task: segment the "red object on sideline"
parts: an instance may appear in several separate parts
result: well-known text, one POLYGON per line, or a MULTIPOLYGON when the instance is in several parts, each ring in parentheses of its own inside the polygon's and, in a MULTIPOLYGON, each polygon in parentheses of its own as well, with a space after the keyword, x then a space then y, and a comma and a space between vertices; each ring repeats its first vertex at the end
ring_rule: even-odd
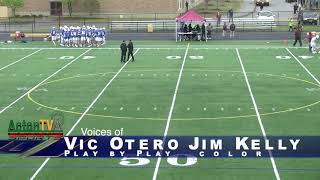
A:
POLYGON ((176 21, 184 22, 189 21, 201 22, 205 21, 205 18, 199 15, 199 14, 192 10, 191 10, 187 12, 183 15, 176 17, 176 21))

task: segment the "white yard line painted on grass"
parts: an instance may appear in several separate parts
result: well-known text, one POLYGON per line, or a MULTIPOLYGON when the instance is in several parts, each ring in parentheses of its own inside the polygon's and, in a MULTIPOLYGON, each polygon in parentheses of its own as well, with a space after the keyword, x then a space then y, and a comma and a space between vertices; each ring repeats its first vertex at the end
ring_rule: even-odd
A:
MULTIPOLYGON (((75 128, 80 122, 83 118, 89 111, 98 100, 103 94, 110 85, 114 80, 126 66, 130 61, 131 63, 131 57, 118 71, 106 85, 97 96, 91 103, 87 108, 82 114, 76 122, 68 132, 66 135, 67 136, 68 136, 72 133, 75 128)), ((50 159, 51 158, 46 158, 46 159, 37 170, 30 179, 30 180, 34 180, 39 173, 44 167, 48 162, 50 159)), ((135 55, 140 49, 137 49, 134 54, 135 55)))
MULTIPOLYGON (((163 141, 165 141, 166 137, 167 136, 170 125, 172 115, 174 107, 175 107, 175 103, 181 79, 184 68, 185 63, 187 58, 187 56, 189 49, 190 44, 188 42, 187 48, 185 52, 183 63, 182 63, 179 75, 175 89, 171 105, 165 129, 163 136, 163 141)), ((157 179, 157 175, 159 170, 159 168, 161 161, 162 158, 160 156, 157 160, 156 165, 153 176, 152 180, 156 180, 157 179)))
POLYGON ((286 49, 291 55, 301 66, 319 85, 320 83, 320 82, 309 70, 305 65, 304 67, 304 64, 299 61, 299 60, 287 47, 286 49))
MULTIPOLYGON (((239 62, 240 62, 241 67, 247 86, 247 87, 249 91, 252 102, 253 103, 256 114, 256 116, 258 120, 264 139, 267 140, 267 137, 265 129, 262 121, 258 107, 252 91, 251 86, 249 82, 248 77, 243 64, 240 54, 238 49, 236 49, 237 54, 239 62)), ((277 180, 279 180, 281 179, 279 173, 273 156, 271 151, 269 149, 268 151, 272 165, 275 176, 277 180)))
POLYGON ((45 82, 60 72, 64 69, 66 68, 74 62, 80 58, 88 52, 92 50, 90 49, 89 49, 83 53, 73 60, 71 61, 67 64, 52 74, 48 77, 32 88, 24 94, 11 103, 3 109, 0 111, 0 115, 1 114, 9 108, 20 100, 33 91, 43 84, 45 82))
POLYGON ((37 53, 41 51, 42 50, 44 49, 38 49, 38 50, 32 53, 27 55, 28 56, 25 56, 22 58, 7 65, 1 68, 0 67, 0 71, 1 71, 19 62, 37 53))

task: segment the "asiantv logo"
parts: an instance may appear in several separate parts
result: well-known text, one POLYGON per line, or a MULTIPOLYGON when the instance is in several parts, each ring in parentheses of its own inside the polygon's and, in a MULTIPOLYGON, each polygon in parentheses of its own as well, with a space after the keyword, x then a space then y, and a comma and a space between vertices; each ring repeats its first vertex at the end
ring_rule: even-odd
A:
POLYGON ((10 139, 47 139, 51 138, 58 139, 63 137, 63 129, 62 129, 64 117, 62 113, 56 113, 56 112, 51 115, 51 118, 47 119, 33 120, 29 121, 25 120, 19 121, 10 120, 9 126, 8 129, 8 135, 10 139))

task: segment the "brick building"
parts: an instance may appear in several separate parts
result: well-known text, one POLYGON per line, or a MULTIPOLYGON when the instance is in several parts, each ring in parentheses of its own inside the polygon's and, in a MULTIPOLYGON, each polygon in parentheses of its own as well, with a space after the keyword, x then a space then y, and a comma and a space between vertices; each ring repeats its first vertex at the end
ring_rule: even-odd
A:
MULTIPOLYGON (((136 14, 143 13, 180 13, 184 11, 185 0, 98 0, 100 5, 98 9, 94 12, 103 13, 138 13, 136 14)), ((68 11, 64 4, 62 4, 61 0, 25 0, 25 4, 24 7, 17 10, 17 15, 42 15, 46 16, 53 15, 68 15, 68 11)), ((82 4, 83 0, 76 0, 73 6, 73 14, 84 14, 86 13, 84 9, 82 4)), ((191 6, 203 0, 188 0, 191 6)))

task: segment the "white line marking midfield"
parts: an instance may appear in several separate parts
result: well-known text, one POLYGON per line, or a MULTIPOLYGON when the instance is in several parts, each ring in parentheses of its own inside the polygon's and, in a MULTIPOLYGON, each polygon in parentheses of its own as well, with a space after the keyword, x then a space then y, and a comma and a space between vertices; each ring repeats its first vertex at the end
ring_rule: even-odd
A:
MULTIPOLYGON (((83 118, 89 111, 98 100, 103 94, 106 90, 116 78, 120 73, 126 66, 130 61, 132 59, 128 59, 130 60, 126 62, 113 77, 100 92, 97 96, 91 103, 87 108, 82 114, 76 122, 68 132, 66 135, 67 136, 68 136, 72 133, 75 128, 80 122, 83 118)), ((33 175, 30 179, 30 180, 34 180, 39 173, 44 167, 48 162, 50 159, 51 158, 46 158, 46 159, 33 175)), ((137 49, 135 53, 133 54, 135 55, 140 49, 137 49)))
MULTIPOLYGON (((166 126, 165 129, 163 136, 163 141, 165 141, 166 137, 167 136, 170 125, 171 119, 173 112, 174 106, 175 108, 175 103, 179 87, 181 79, 183 73, 184 67, 187 57, 187 56, 189 49, 190 44, 189 43, 185 52, 183 63, 182 63, 179 75, 175 89, 175 90, 172 101, 169 113, 167 120, 166 126)), ((155 169, 153 175, 152 180, 157 180, 157 176, 159 169, 161 161, 162 158, 160 156, 157 160, 155 169)))
MULTIPOLYGON (((249 91, 252 102, 253 103, 256 114, 260 127, 261 130, 265 140, 267 139, 267 137, 264 126, 262 122, 262 121, 259 110, 250 85, 247 74, 246 72, 238 49, 236 49, 237 54, 239 62, 240 62, 241 67, 247 86, 247 87, 249 91)), ((279 180, 281 179, 279 173, 273 156, 271 151, 269 150, 268 152, 269 154, 273 169, 276 179, 279 180)))

